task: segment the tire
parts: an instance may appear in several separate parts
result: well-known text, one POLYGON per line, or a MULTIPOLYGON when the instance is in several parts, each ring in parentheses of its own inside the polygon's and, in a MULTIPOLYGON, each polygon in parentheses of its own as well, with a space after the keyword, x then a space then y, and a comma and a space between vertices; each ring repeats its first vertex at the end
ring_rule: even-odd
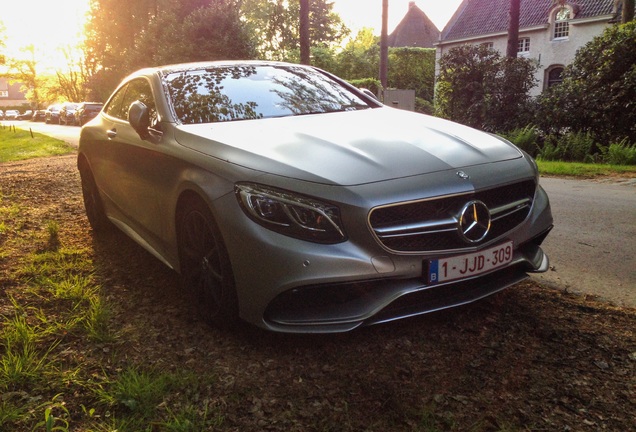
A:
POLYGON ((238 300, 235 288, 234 278, 227 250, 218 228, 208 207, 200 199, 189 199, 179 214, 177 221, 178 246, 181 272, 185 286, 191 292, 198 315, 203 321, 216 327, 227 329, 235 326, 238 321, 238 300))
POLYGON ((99 233, 103 233, 108 231, 112 225, 110 221, 107 217, 92 173, 85 163, 80 164, 80 172, 82 192, 85 210, 89 223, 94 232, 99 233))

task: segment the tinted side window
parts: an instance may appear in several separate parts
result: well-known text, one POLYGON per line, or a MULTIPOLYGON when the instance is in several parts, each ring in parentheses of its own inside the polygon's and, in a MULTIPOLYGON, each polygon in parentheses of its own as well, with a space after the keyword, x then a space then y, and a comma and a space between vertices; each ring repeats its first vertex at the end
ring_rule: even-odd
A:
POLYGON ((132 103, 138 100, 145 104, 149 108, 150 118, 150 124, 155 126, 157 119, 156 107, 150 84, 144 78, 134 80, 129 83, 123 103, 123 109, 126 114, 124 118, 127 120, 127 114, 129 108, 132 103))
POLYGON ((127 109, 125 114, 122 109, 123 105, 123 102, 128 85, 126 85, 119 90, 111 99, 105 109, 104 112, 109 115, 123 120, 127 120, 127 109))
POLYGON ((150 85, 144 78, 139 78, 131 81, 120 89, 113 97, 105 108, 105 113, 111 116, 127 121, 128 117, 128 110, 131 104, 138 100, 144 103, 150 110, 150 115, 151 125, 155 125, 157 118, 155 104, 150 85))

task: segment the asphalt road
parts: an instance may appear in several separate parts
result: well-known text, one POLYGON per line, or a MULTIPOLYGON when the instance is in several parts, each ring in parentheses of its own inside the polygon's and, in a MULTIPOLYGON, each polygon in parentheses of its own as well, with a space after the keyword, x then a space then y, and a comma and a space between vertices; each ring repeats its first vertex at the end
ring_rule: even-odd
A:
MULTIPOLYGON (((544 249, 551 259, 551 271, 533 276, 536 280, 556 288, 597 296, 616 305, 636 308, 636 179, 622 181, 614 180, 604 182, 584 180, 571 180, 555 178, 542 178, 541 183, 549 194, 555 222, 555 227, 544 243, 544 249)), ((15 122, 17 126, 46 134, 64 140, 77 148, 79 137, 79 127, 28 122, 15 122)))
POLYGON ((41 122, 19 121, 14 122, 3 122, 7 124, 14 124, 19 128, 26 130, 30 129, 34 132, 42 133, 67 142, 76 148, 78 147, 79 139, 80 127, 76 126, 68 126, 64 125, 48 124, 41 122))
POLYGON ((554 178, 542 178, 541 182, 550 198, 555 223, 555 227, 544 243, 544 249, 550 258, 552 270, 533 276, 538 280, 573 292, 596 295, 620 306, 636 307, 636 179, 607 181, 573 180, 554 178))

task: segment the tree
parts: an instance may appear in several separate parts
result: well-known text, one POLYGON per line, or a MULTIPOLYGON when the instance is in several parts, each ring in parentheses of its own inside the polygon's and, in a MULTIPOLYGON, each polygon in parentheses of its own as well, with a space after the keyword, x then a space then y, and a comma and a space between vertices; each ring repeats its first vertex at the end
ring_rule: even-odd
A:
MULTIPOLYGON (((258 49, 258 56, 267 59, 280 60, 299 61, 300 47, 300 1, 276 0, 244 0, 241 12, 247 26, 259 42, 258 49)), ((349 32, 339 16, 333 12, 333 2, 329 0, 310 0, 309 5, 309 36, 312 50, 317 47, 328 48, 338 45, 349 32)))
POLYGON ((330 70, 337 75, 349 80, 371 78, 376 78, 379 65, 379 38, 373 34, 372 28, 362 28, 353 39, 349 40, 345 46, 336 56, 335 68, 330 70))
POLYGON ((242 21, 239 11, 240 0, 140 0, 132 2, 128 0, 92 0, 89 22, 87 26, 88 37, 84 49, 87 61, 93 73, 88 80, 89 87, 103 99, 107 96, 124 76, 142 67, 178 62, 227 58, 251 58, 254 54, 254 41, 242 21))
POLYGON ((426 104, 432 107, 434 92, 435 70, 435 49, 429 48, 423 48, 405 47, 403 48, 393 48, 389 49, 389 57, 388 86, 392 88, 405 89, 411 89, 415 90, 416 100, 419 99, 420 105, 426 104))
POLYGON ((521 0, 510 0, 509 12, 508 35, 506 56, 510 58, 516 58, 518 51, 519 32, 520 18, 520 8, 521 0))
POLYGON ((440 71, 438 76, 435 103, 437 115, 477 128, 494 132, 501 132, 528 125, 531 112, 531 99, 528 92, 536 83, 534 76, 536 66, 527 59, 502 57, 497 51, 485 46, 465 45, 450 49, 440 60, 440 71))
POLYGON ((627 23, 634 20, 636 4, 636 0, 622 0, 623 11, 622 12, 622 23, 627 23))
POLYGON ((32 107, 39 108, 42 102, 39 95, 40 83, 40 78, 37 69, 37 62, 35 58, 35 48, 32 44, 21 49, 27 54, 24 59, 6 58, 7 72, 3 75, 13 82, 17 82, 21 84, 21 91, 25 93, 25 98, 31 102, 32 107))
POLYGON ((537 123, 545 132, 550 133, 565 129, 592 134, 597 142, 605 143, 616 142, 626 138, 636 144, 636 49, 636 20, 626 24, 608 27, 602 35, 596 37, 578 51, 573 62, 564 69, 562 83, 549 89, 538 98, 539 108, 537 123))
POLYGON ((306 65, 310 64, 310 26, 309 13, 310 9, 309 0, 300 0, 300 16, 299 20, 300 22, 299 26, 300 38, 300 51, 301 63, 306 65))
POLYGON ((4 52, 6 48, 6 34, 5 36, 6 29, 1 20, 0 23, 0 65, 2 65, 6 62, 6 58, 4 52))

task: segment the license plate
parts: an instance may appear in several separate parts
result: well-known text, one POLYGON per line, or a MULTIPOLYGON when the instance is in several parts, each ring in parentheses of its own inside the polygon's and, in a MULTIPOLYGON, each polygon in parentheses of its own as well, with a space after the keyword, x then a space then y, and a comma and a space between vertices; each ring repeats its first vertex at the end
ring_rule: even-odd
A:
POLYGON ((429 269, 428 280, 429 284, 433 284, 471 277, 485 273, 507 265, 513 260, 513 242, 511 241, 506 243, 487 249, 478 252, 429 261, 429 269))

